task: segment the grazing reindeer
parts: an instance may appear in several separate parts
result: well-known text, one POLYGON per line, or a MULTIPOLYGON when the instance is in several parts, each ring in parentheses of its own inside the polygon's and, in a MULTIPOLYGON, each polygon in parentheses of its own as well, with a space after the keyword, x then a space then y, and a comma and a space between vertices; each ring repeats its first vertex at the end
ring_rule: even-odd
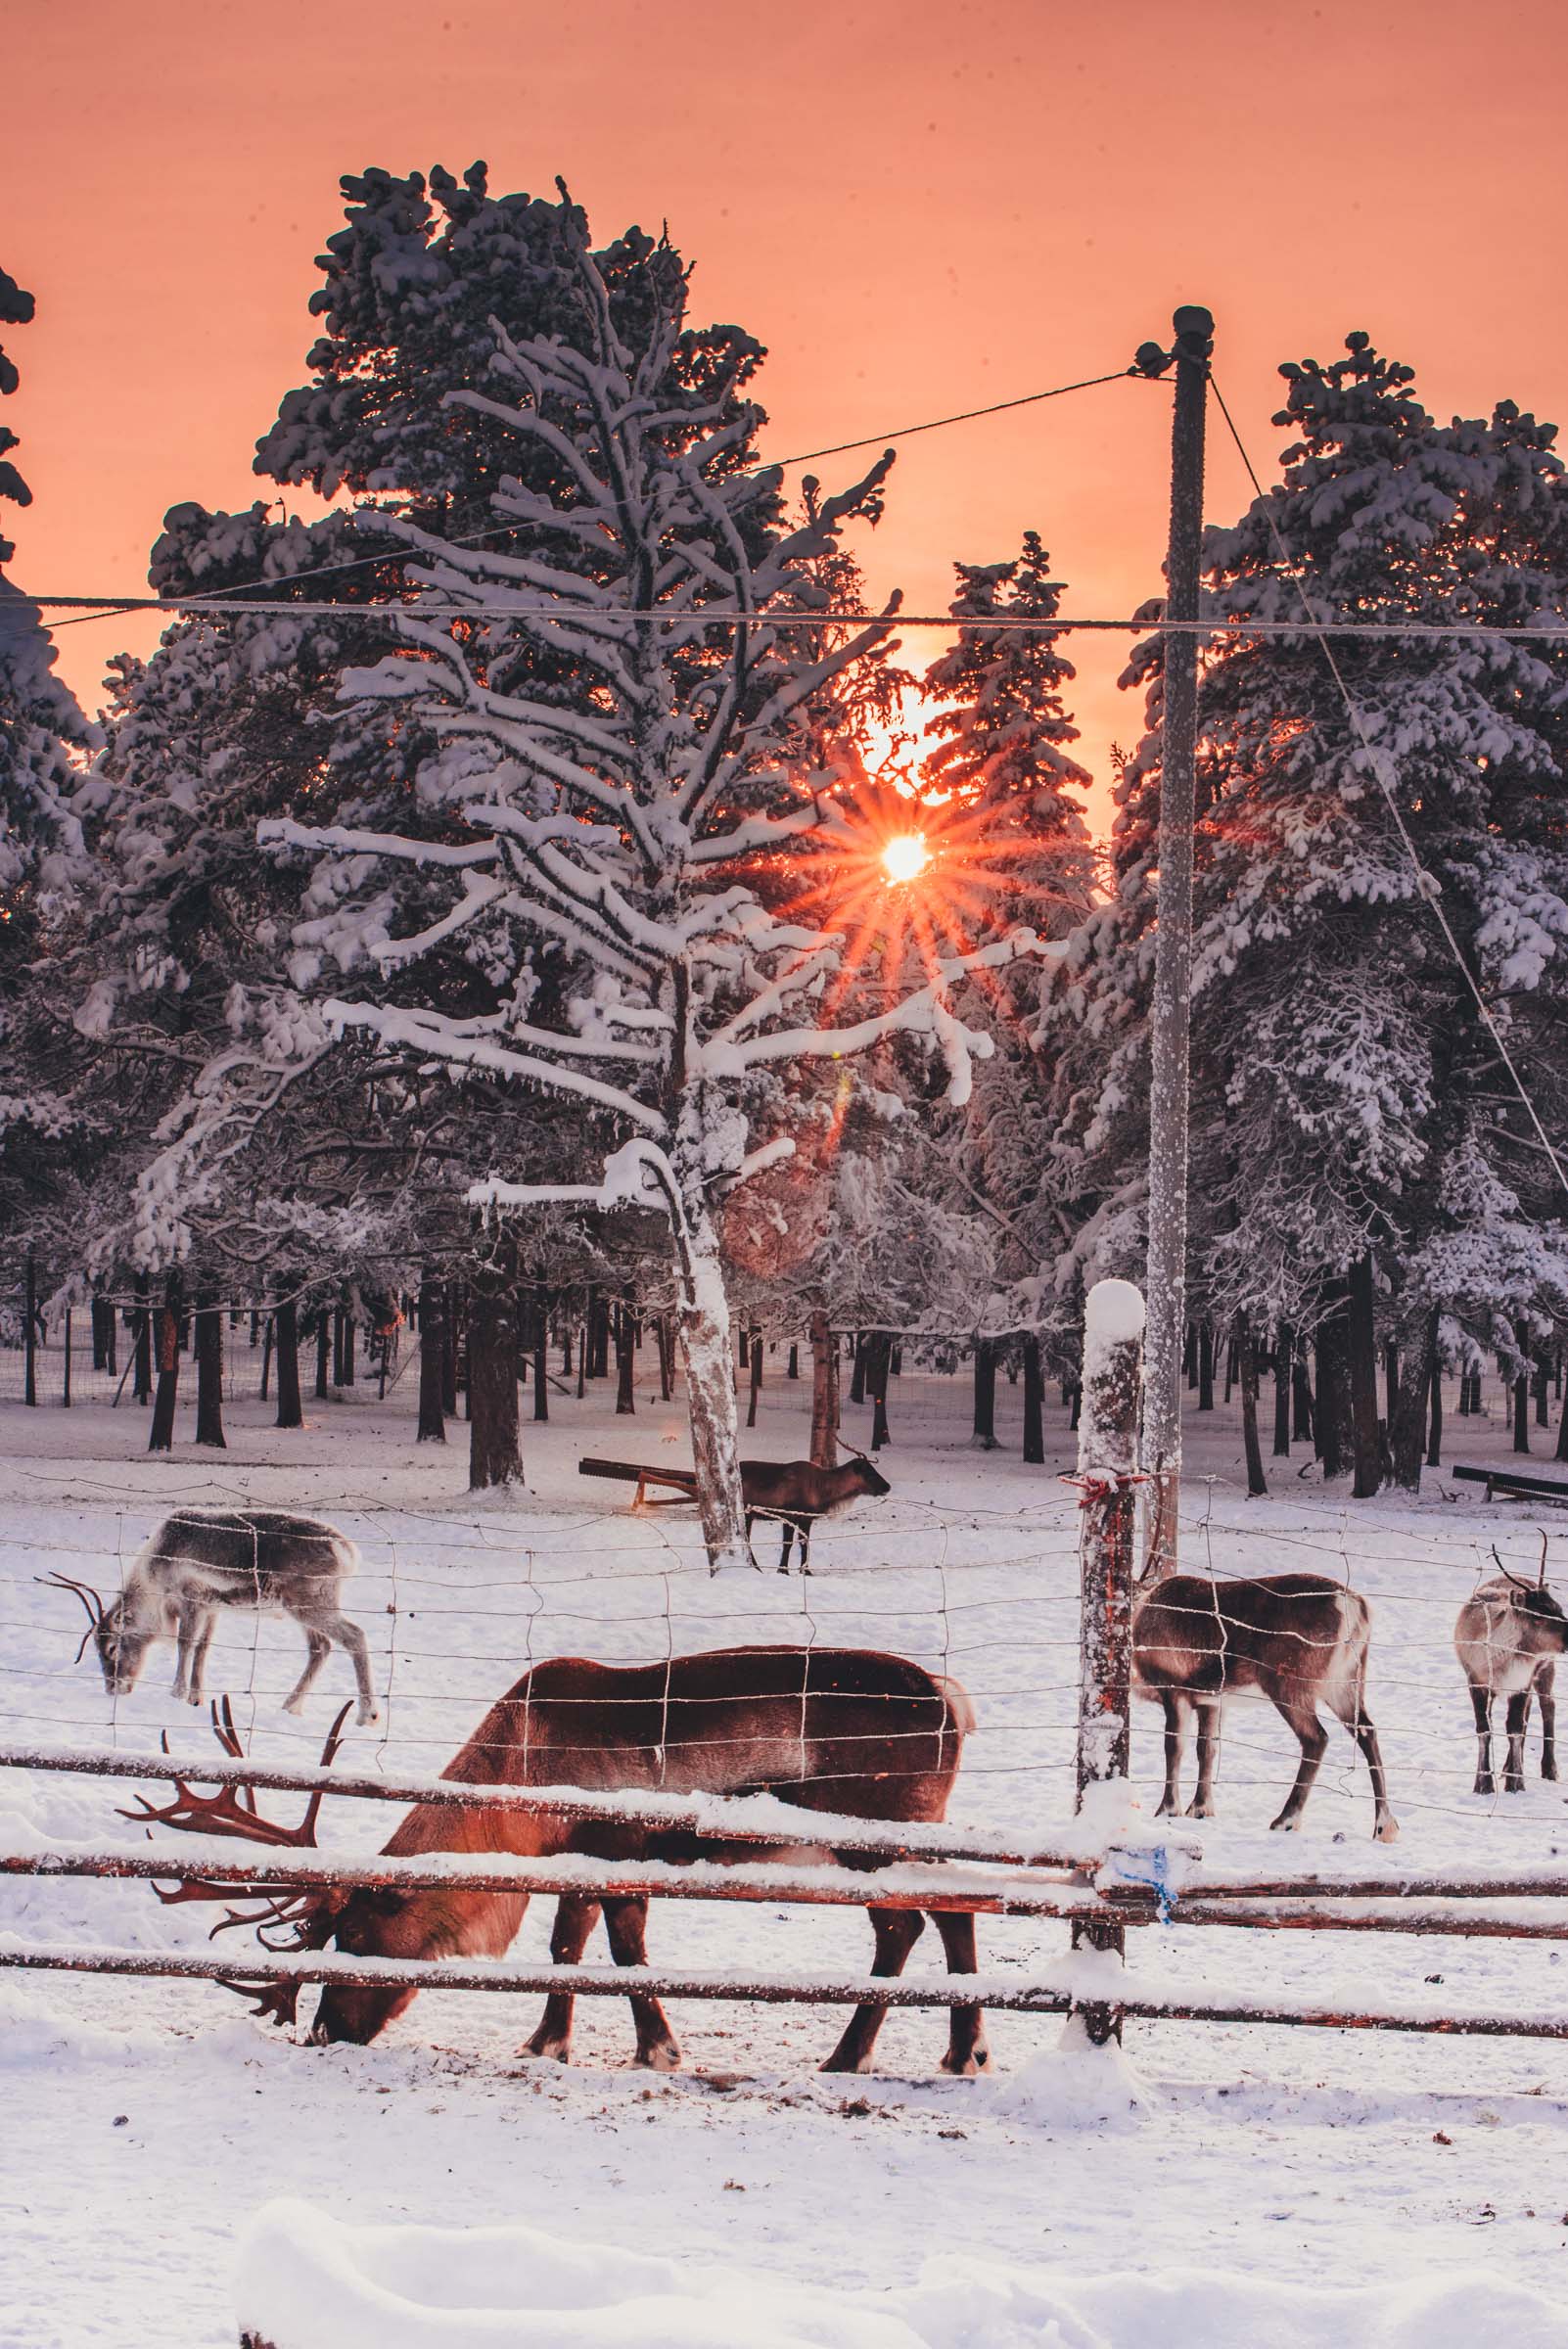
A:
POLYGON ((355 1668, 360 1725, 378 1719, 365 1634, 340 1610, 341 1584, 359 1564, 359 1551, 348 1538, 320 1520, 276 1510, 245 1508, 232 1510, 183 1510, 171 1515, 141 1549, 117 1598, 109 1607, 92 1588, 59 1575, 38 1579, 78 1595, 90 1617, 77 1658, 91 1639, 96 1646, 106 1686, 113 1695, 133 1690, 153 1645, 161 1637, 177 1640, 174 1694, 202 1703, 205 1662, 220 1609, 292 1616, 304 1631, 308 1647, 306 1666, 283 1709, 297 1715, 336 1641, 348 1652, 355 1668))
POLYGON ((1499 1575, 1480 1585, 1459 1611, 1454 1633, 1454 1650, 1470 1690, 1479 1745, 1475 1793, 1495 1794, 1491 1753, 1491 1717, 1494 1697, 1506 1697, 1504 1792, 1524 1791, 1524 1746, 1532 1697, 1539 1697, 1542 1727, 1542 1779, 1556 1781, 1554 1681, 1556 1660, 1568 1647, 1568 1618, 1545 1583, 1547 1537, 1543 1533, 1540 1574, 1534 1585, 1510 1573, 1493 1548, 1499 1575))
MULTIPOLYGON (((877 1821, 942 1819, 975 1713, 962 1686, 894 1655, 853 1649, 759 1647, 712 1651, 630 1668, 567 1657, 536 1665, 493 1707, 442 1774, 453 1781, 488 1785, 728 1794, 766 1792, 806 1813, 835 1811, 877 1821)), ((436 1890, 305 1891, 246 1921, 293 1928, 292 1947, 407 1958, 506 1952, 529 1906, 527 1892, 482 1892, 455 1885, 436 1890)), ((390 1858, 444 1851, 544 1858, 575 1852, 631 1864, 798 1857, 824 1860, 833 1846, 783 1840, 773 1847, 604 1820, 579 1821, 496 1805, 473 1811, 415 1805, 383 1849, 390 1858)), ((644 1966, 647 1897, 601 1900, 587 1893, 560 1897, 550 1950, 556 1963, 576 1964, 602 1909, 615 1962, 644 1966)), ((318 2042, 370 2043, 413 2001, 414 1990, 325 1986, 311 2035, 318 2042)), ((877 1976, 898 1976, 924 1926, 920 1911, 870 1906, 877 1976)), ((674 2069, 681 2054, 659 2001, 631 1994, 638 2065, 674 2069)), ((990 2067, 981 2007, 954 2004, 944 2070, 966 2076, 990 2067)), ((822 2069, 868 2071, 885 2008, 860 2004, 822 2069)), ((182 1795, 156 1818, 169 1824, 243 1834, 223 1797, 204 1798, 182 1795)), ((527 2051, 568 2060, 574 2000, 553 1993, 527 2051)), ((933 1911, 952 1975, 976 1971, 974 1915, 933 1911)), ((256 1995, 260 2011, 293 2021, 299 1986, 287 1983, 256 1995)), ((848 1849, 832 1855, 853 1868, 875 1868, 877 1862, 848 1849)), ((195 1897, 239 1898, 238 1887, 202 1884, 195 1897)))
POLYGON ((1187 1712, 1197 1716, 1199 1779, 1188 1817, 1212 1817, 1222 1709, 1229 1695, 1254 1690, 1270 1700, 1298 1737, 1302 1756, 1294 1786, 1271 1827, 1285 1832, 1296 1829, 1328 1742, 1316 1709, 1323 1702, 1346 1727, 1366 1759, 1374 1795, 1374 1837, 1384 1843, 1398 1838, 1398 1825, 1390 1809, 1378 1740, 1363 1701, 1371 1613, 1363 1597, 1319 1575, 1293 1573, 1265 1578, 1222 1581, 1179 1574, 1142 1583, 1133 1615, 1134 1686, 1164 1707, 1166 1777, 1160 1815, 1178 1809, 1178 1778, 1187 1712))

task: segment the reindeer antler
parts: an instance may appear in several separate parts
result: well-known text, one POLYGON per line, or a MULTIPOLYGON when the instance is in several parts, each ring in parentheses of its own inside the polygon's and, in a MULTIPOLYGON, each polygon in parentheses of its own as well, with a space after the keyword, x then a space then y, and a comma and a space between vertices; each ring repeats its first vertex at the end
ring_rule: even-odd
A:
MULTIPOLYGON (((332 1935, 345 1896, 325 1888, 258 1895, 248 1884, 185 1876, 167 1887, 154 1883, 155 1895, 165 1907, 200 1902, 224 1902, 226 1913, 211 1927, 208 1938, 237 1927, 254 1928, 262 1947, 272 1953, 323 1948, 332 1935), (287 1940, 268 1939, 268 1930, 289 1929, 287 1940)), ((226 1784, 210 1794, 198 1794, 184 1778, 176 1778, 173 1799, 161 1807, 138 1795, 139 1810, 121 1810, 118 1815, 141 1822, 258 1842, 274 1848, 313 1848, 324 1788, 313 1791, 301 1819, 295 1825, 269 1819, 259 1811, 254 1786, 226 1784)), ((299 1983, 253 1984, 223 1981, 220 1986, 254 2001, 255 2012, 282 2024, 296 2020, 299 1983)), ((212 1731, 221 1748, 235 1761, 247 1758, 244 1742, 234 1723, 228 1696, 210 1706, 212 1731)), ((328 1768, 339 1750, 351 1702, 341 1707, 323 1745, 319 1767, 328 1768)))
MULTIPOLYGON (((1528 1591, 1537 1587, 1530 1585, 1528 1581, 1516 1575, 1504 1565, 1495 1544, 1490 1544, 1491 1552, 1499 1571, 1506 1580, 1517 1589, 1528 1591)), ((1544 1577, 1545 1556, 1543 1562, 1543 1579, 1544 1577)))
POLYGON ((79 1644, 74 1661, 79 1663, 89 1643, 103 1621, 106 1610, 102 1597, 94 1588, 53 1571, 49 1575, 32 1578, 41 1587, 64 1589, 76 1595, 83 1605, 88 1617, 88 1626, 79 1644))

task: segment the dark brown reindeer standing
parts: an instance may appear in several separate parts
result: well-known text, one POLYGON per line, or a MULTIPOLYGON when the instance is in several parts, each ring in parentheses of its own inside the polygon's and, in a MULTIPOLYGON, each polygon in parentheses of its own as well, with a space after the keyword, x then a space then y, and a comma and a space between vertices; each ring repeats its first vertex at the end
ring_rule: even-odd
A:
POLYGON ((1532 1698, 1539 1699, 1542 1729, 1542 1778, 1556 1780, 1554 1679, 1557 1658, 1568 1648, 1568 1618, 1545 1580, 1548 1539, 1543 1531, 1540 1573, 1535 1584, 1510 1573, 1493 1548, 1499 1575, 1481 1584, 1460 1609, 1454 1632, 1454 1650, 1470 1690, 1478 1741, 1477 1795, 1497 1791, 1492 1769, 1491 1723, 1494 1697, 1506 1698, 1503 1792, 1524 1792, 1524 1746, 1532 1698))
POLYGON ((1141 1581, 1133 1603, 1133 1672, 1136 1691, 1164 1706, 1166 1776, 1159 1815, 1174 1814, 1179 1807, 1178 1780, 1187 1714, 1197 1716, 1198 1786, 1187 1816, 1211 1817, 1223 1704, 1234 1694, 1256 1691, 1272 1703, 1298 1738, 1302 1756, 1294 1784, 1271 1827, 1285 1832, 1296 1829, 1329 1740, 1316 1711, 1321 1702, 1342 1722, 1364 1755, 1373 1785, 1375 1839, 1394 1841, 1400 1829, 1389 1806, 1379 1744, 1364 1700, 1371 1611, 1363 1597, 1324 1577, 1302 1572, 1262 1578, 1222 1580, 1178 1574, 1141 1581))
MULTIPOLYGON (((862 1650, 743 1646, 623 1668, 572 1657, 536 1665, 494 1706, 441 1775, 470 1784, 725 1794, 770 1793, 794 1808, 895 1822, 942 1820, 975 1714, 962 1686, 897 1656, 862 1650)), ((264 1915, 232 1918, 287 1930, 286 1946, 403 1958, 504 1954, 518 1932, 530 1896, 454 1888, 306 1893, 273 1902, 264 1915)), ((443 1851, 546 1858, 574 1852, 621 1862, 835 1857, 850 1868, 875 1868, 875 1859, 802 1839, 773 1846, 505 1809, 464 1810, 416 1805, 383 1848, 389 1858, 443 1851)), ((556 1963, 576 1964, 602 1909, 614 1961, 643 1966, 647 1897, 603 1900, 571 1894, 559 1900, 550 1952, 556 1963)), ((315 2041, 369 2043, 411 2004, 415 1991, 326 1985, 311 2033, 315 2041)), ((875 1975, 898 1976, 924 1926, 921 1912, 871 1906, 875 1975)), ((196 1797, 184 1786, 172 1804, 141 1815, 171 1825, 245 1835, 232 1799, 196 1797)), ((632 1994, 637 2063, 666 2070, 679 2064, 679 2049, 658 2000, 632 1994)), ((967 2076, 990 2067, 981 2007, 954 2004, 944 2070, 967 2076)), ((858 2005, 823 2070, 867 2071, 886 2009, 879 2004, 858 2005)), ((574 2000, 554 1993, 528 2047, 532 2054, 569 2058, 574 2000)), ((977 1963, 973 1915, 934 1911, 950 1974, 973 1974, 977 1963)), ((292 2022, 298 1987, 287 1983, 257 1994, 259 2010, 292 2022)), ((239 1888, 210 1883, 186 1887, 171 1897, 236 1898, 239 1888)), ((290 1835, 263 1822, 258 1831, 274 1842, 290 1835)))
MULTIPOLYGON (((788 1462, 746 1460, 739 1463, 747 1537, 759 1517, 779 1521, 783 1535, 778 1572, 788 1573, 792 1541, 799 1536, 801 1571, 807 1574, 811 1529, 818 1518, 839 1513, 860 1497, 884 1497, 891 1485, 864 1453, 854 1452, 834 1466, 823 1468, 807 1459, 788 1462)), ((695 1492, 695 1473, 589 1457, 578 1461, 578 1474, 636 1484, 634 1506, 645 1503, 648 1484, 675 1487, 677 1497, 649 1506, 682 1506, 695 1492)))

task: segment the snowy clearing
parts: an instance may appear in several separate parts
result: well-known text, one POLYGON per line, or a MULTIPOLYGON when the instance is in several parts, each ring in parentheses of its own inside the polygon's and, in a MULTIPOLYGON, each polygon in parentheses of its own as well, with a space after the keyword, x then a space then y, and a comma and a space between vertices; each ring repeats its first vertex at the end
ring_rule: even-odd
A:
MULTIPOLYGON (((665 2078, 630 2068, 631 2023, 619 1999, 582 2002, 572 2068, 519 2058, 537 1999, 425 1994, 373 2049, 310 2049, 254 2023, 210 1985, 7 1974, 0 1980, 9 2186, 0 2336, 7 2349, 73 2349, 129 2339, 232 2345, 236 2245, 274 2197, 303 2202, 320 2224, 273 2213, 246 2256, 345 2316, 333 2343, 765 2341, 925 2349, 1140 2348, 1157 2340, 1397 2346, 1566 2341, 1568 2085, 1555 2045, 1139 2022, 1127 2034, 1136 2095, 1095 2063, 1057 2060, 1055 2018, 994 2014, 995 2080, 941 2079, 942 2012, 892 2012, 869 2078, 817 2075, 842 2017, 820 2008, 689 2003, 671 2009, 687 2068, 665 2078), (482 2255, 355 2231, 520 2227, 482 2255), (432 2328, 438 2286, 499 2314, 487 2330, 432 2328), (413 2312, 363 2295, 365 2274, 413 2312)), ((4 1408, 3 1717, 9 1738, 215 1754, 204 1718, 168 1697, 173 1651, 160 1648, 133 1697, 106 1697, 70 1599, 31 1579, 55 1569, 109 1589, 169 1503, 240 1499, 323 1510, 362 1547, 346 1605, 370 1635, 382 1723, 349 1735, 343 1764, 419 1776, 439 1767, 527 1662, 565 1651, 623 1661, 744 1639, 879 1644, 958 1676, 980 1712, 950 1814, 961 1824, 1035 1835, 1069 1822, 1077 1641, 1075 1443, 1053 1399, 1046 1468, 969 1451, 960 1381, 906 1374, 894 1391, 893 1497, 818 1528, 811 1578, 706 1574, 690 1510, 636 1515, 575 1473, 581 1451, 682 1463, 679 1405, 563 1403, 551 1426, 525 1431, 530 1492, 476 1509, 464 1493, 461 1445, 412 1447, 409 1399, 316 1407, 304 1435, 278 1437, 256 1404, 231 1405, 230 1451, 147 1459, 139 1412, 4 1408)), ((1224 1572, 1351 1566, 1374 1612, 1370 1693, 1404 1837, 1390 1856, 1374 1847, 1365 1769, 1338 1731, 1297 1838, 1266 1834, 1296 1754, 1270 1710, 1238 1705, 1227 1724, 1215 1821, 1181 1823, 1211 1864, 1251 1867, 1536 1866, 1568 1855, 1564 1794, 1533 1774, 1523 1797, 1474 1798, 1470 1713, 1450 1642, 1454 1614, 1490 1552, 1534 1571, 1543 1517, 1432 1477, 1421 1503, 1350 1504, 1275 1462, 1273 1498, 1245 1500, 1233 1422, 1190 1422, 1184 1562, 1224 1572)), ((1152 1984, 1562 2012, 1561 1951, 1553 1945, 1152 1927, 1132 1936, 1131 1973, 1152 1984)), ((870 1936, 858 1911, 662 1902, 649 1920, 652 1961, 687 1971, 863 1972, 870 1936)), ((312 1762, 352 1673, 336 1650, 300 1722, 277 1710, 302 1660, 296 1625, 224 1620, 208 1667, 263 1762, 312 1762)), ((13 1879, 0 1892, 5 1933, 28 1940, 207 1950, 202 1910, 160 1911, 146 1884, 13 1879)), ((0 1839, 126 1842, 129 1786, 5 1773, 0 1839)), ((982 1918, 981 1965, 997 1975, 1061 1969, 1064 1924, 982 1918)), ((795 1456, 807 1394, 771 1378, 750 1452, 795 1456)), ((327 1807, 325 1847, 374 1851, 396 1811, 348 1801, 327 1807)), ((1133 1782, 1150 1812, 1160 1783, 1159 1713, 1136 1709, 1133 1782)), ((534 1903, 512 1958, 542 1961, 554 1904, 534 1903)), ((1507 1437, 1497 1412, 1458 1447, 1460 1458, 1499 1457, 1507 1437)), ((929 1932, 909 1971, 941 1970, 929 1932)), ((1000 1389, 1003 1446, 1018 1395, 1000 1389)))

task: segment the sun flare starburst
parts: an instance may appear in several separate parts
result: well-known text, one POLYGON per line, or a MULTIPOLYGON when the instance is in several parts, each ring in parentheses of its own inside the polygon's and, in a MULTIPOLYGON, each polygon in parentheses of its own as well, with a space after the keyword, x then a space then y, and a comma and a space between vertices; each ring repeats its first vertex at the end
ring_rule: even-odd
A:
POLYGON ((881 858, 888 880, 896 886, 915 881, 931 863, 931 852, 923 835, 916 833, 904 833, 890 837, 883 848, 881 858))

